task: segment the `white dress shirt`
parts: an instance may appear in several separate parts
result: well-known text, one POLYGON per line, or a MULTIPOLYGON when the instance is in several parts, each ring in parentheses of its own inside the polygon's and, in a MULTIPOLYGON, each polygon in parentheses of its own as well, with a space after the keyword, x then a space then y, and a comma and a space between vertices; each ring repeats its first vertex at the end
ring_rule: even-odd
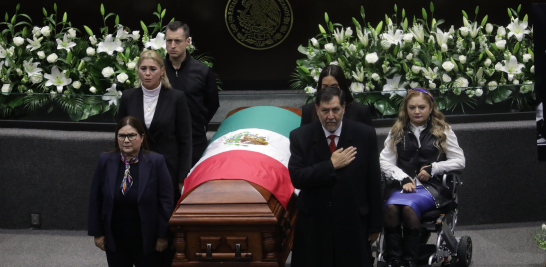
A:
POLYGON ((339 126, 334 133, 332 133, 322 126, 323 129, 326 137, 327 143, 329 146, 331 142, 331 139, 328 137, 331 135, 336 135, 335 139, 334 140, 337 148, 337 144, 338 144, 341 131, 342 127, 342 121, 339 126))
MULTIPOLYGON (((447 138, 446 143, 446 156, 447 160, 438 162, 433 162, 432 167, 431 176, 438 175, 454 170, 461 170, 465 168, 465 159, 463 151, 459 146, 456 136, 450 127, 448 127, 445 132, 447 138)), ((397 159, 396 146, 394 147, 394 151, 390 149, 390 138, 391 134, 390 132, 385 142, 385 146, 380 155, 380 163, 381 171, 385 174, 387 178, 391 178, 401 182, 406 177, 410 177, 415 179, 416 185, 421 185, 420 181, 409 175, 396 166, 397 159)), ((421 147, 420 140, 419 141, 420 134, 426 127, 426 125, 420 126, 416 126, 410 123, 410 129, 415 135, 418 141, 419 148, 421 147)))
POLYGON ((144 118, 146 127, 149 129, 155 113, 156 108, 159 95, 161 90, 162 84, 160 83, 158 87, 152 90, 147 89, 142 86, 141 86, 143 93, 143 102, 144 118))

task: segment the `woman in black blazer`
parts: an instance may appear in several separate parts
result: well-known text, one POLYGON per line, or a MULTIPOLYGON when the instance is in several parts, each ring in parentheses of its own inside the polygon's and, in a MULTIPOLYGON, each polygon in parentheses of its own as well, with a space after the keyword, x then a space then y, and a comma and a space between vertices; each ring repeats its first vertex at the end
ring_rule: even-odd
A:
POLYGON ((170 88, 170 84, 166 75, 163 61, 159 53, 153 50, 149 50, 141 53, 137 66, 141 87, 124 91, 119 106, 117 117, 121 118, 129 115, 137 117, 144 124, 150 150, 162 154, 165 158, 174 189, 174 200, 178 201, 180 197, 180 190, 185 178, 191 169, 192 149, 192 140, 191 117, 186 101, 186 97, 183 91, 170 88))
MULTIPOLYGON (((346 102, 345 113, 343 119, 348 119, 368 125, 372 126, 371 112, 369 106, 356 102, 355 102, 349 89, 349 85, 343 72, 342 68, 336 65, 329 65, 323 69, 319 76, 317 90, 327 87, 336 87, 341 89, 344 93, 346 102)), ((310 103, 303 106, 302 109, 301 126, 318 120, 318 118, 315 109, 314 103, 310 103)))
POLYGON ((115 149, 111 152, 101 153, 92 181, 90 193, 88 223, 88 234, 94 237, 95 245, 106 252, 108 266, 153 266, 157 260, 157 255, 154 251, 162 251, 167 248, 169 228, 168 222, 173 208, 173 191, 170 176, 163 156, 156 153, 149 153, 146 141, 147 137, 142 126, 136 117, 123 117, 118 123, 116 128, 115 149))

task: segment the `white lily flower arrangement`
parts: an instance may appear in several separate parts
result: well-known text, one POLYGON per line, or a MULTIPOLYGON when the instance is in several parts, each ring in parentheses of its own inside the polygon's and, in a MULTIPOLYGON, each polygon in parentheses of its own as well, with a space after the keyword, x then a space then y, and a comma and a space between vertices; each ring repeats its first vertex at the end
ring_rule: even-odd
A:
MULTIPOLYGON (((354 29, 356 33, 356 39, 347 34, 348 28, 338 23, 331 22, 327 13, 325 13, 326 26, 319 25, 320 33, 312 38, 307 45, 297 49, 307 57, 298 60, 291 87, 297 89, 317 87, 316 70, 331 64, 339 65, 344 71, 346 78, 355 85, 350 88, 356 101, 373 106, 383 115, 393 115, 398 113, 400 102, 410 85, 419 85, 432 90, 439 109, 455 112, 464 112, 465 108, 490 105, 510 101, 521 110, 531 110, 533 106, 534 56, 532 27, 528 22, 528 15, 520 16, 521 5, 516 9, 508 8, 509 22, 503 26, 487 23, 488 16, 479 17, 479 7, 474 11, 476 21, 471 21, 466 12, 462 11, 462 27, 457 28, 453 25, 445 26, 447 21, 428 17, 427 9, 423 8, 420 20, 414 16, 406 16, 404 8, 401 14, 395 4, 395 14, 376 24, 364 20, 363 23, 353 18, 354 29)), ((306 90, 310 102, 314 97, 314 91, 306 90)), ((360 16, 365 19, 364 7, 361 7, 360 16)), ((434 7, 432 1, 428 10, 433 13, 434 7)))
MULTIPOLYGON (((44 7, 43 12, 48 25, 31 25, 32 21, 43 21, 38 19, 31 21, 28 15, 19 13, 20 5, 17 5, 14 17, 0 25, 0 86, 2 90, 0 96, 0 118, 8 118, 17 109, 31 114, 40 111, 49 112, 59 107, 69 115, 71 119, 77 121, 112 110, 116 111, 122 91, 137 86, 138 77, 136 63, 141 52, 148 47, 158 51, 164 58, 166 51, 164 31, 166 27, 163 21, 167 10, 158 5, 156 15, 159 21, 148 26, 141 21, 141 30, 132 30, 121 24, 119 17, 113 13, 106 13, 103 4, 100 11, 105 25, 97 35, 87 25, 80 30, 73 28, 66 13, 60 15, 56 3, 51 13, 44 7), (112 26, 107 26, 108 18, 114 19, 112 26), (157 36, 153 40, 150 36, 157 36)), ((211 56, 191 55, 212 68, 211 56)), ((191 54, 196 50, 193 41, 187 52, 191 54)))

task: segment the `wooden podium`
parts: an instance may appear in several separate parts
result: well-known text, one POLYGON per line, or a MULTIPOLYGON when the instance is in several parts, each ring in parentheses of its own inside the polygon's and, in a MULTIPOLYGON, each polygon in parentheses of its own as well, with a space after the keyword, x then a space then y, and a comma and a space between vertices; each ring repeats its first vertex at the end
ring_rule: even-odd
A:
POLYGON ((293 193, 286 210, 269 191, 253 183, 242 180, 214 180, 206 182, 195 188, 179 203, 169 222, 171 229, 175 234, 175 245, 176 253, 172 266, 284 266, 291 249, 293 240, 293 232, 297 210, 294 205, 298 197, 293 193))

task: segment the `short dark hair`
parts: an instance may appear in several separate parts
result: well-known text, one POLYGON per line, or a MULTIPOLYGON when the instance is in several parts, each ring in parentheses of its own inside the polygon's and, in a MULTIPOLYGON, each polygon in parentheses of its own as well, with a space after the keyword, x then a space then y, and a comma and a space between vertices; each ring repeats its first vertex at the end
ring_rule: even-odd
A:
POLYGON ((120 129, 128 125, 134 128, 141 137, 143 137, 143 141, 141 149, 145 152, 149 150, 145 134, 145 131, 139 119, 133 116, 127 116, 119 120, 116 127, 115 134, 115 142, 114 151, 120 151, 120 148, 118 142, 118 133, 120 129))
POLYGON ((351 104, 354 100, 349 89, 350 83, 346 78, 342 68, 336 65, 327 65, 321 72, 319 76, 317 90, 319 91, 322 87, 322 81, 324 77, 331 76, 335 78, 341 90, 344 92, 346 99, 347 104, 351 104))
POLYGON ((317 91, 317 93, 315 101, 316 106, 320 106, 321 101, 322 102, 327 102, 333 99, 334 96, 338 96, 339 100, 341 106, 345 105, 345 95, 343 91, 336 87, 326 87, 322 89, 317 91))
POLYGON ((185 39, 189 38, 190 34, 190 29, 188 25, 184 22, 178 21, 171 21, 173 22, 169 22, 167 26, 167 30, 173 31, 177 31, 178 29, 182 28, 184 35, 185 39))

